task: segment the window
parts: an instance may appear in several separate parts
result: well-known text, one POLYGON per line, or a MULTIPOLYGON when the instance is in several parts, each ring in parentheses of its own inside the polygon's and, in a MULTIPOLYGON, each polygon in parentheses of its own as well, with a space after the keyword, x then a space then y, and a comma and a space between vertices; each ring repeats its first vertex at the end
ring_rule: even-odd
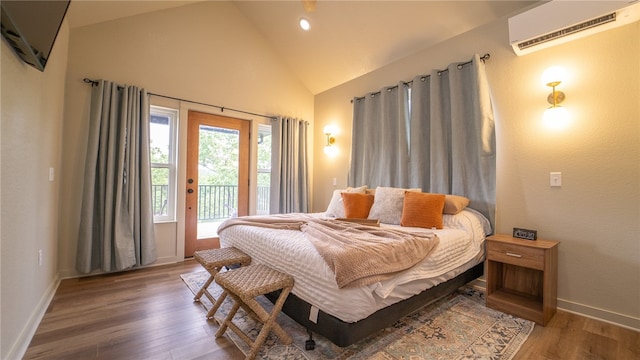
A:
POLYGON ((150 143, 153 209, 155 222, 170 221, 175 221, 176 183, 176 141, 178 110, 160 107, 151 105, 150 110, 150 143))
POLYGON ((270 194, 271 164, 272 142, 271 129, 270 125, 259 124, 258 129, 258 136, 257 187, 257 196, 256 213, 259 215, 269 214, 270 194))

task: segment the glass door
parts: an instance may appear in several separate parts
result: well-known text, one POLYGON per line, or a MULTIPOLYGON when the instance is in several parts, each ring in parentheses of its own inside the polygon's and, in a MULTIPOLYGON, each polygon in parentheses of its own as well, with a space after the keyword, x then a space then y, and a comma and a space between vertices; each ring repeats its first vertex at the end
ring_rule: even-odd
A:
POLYGON ((198 112, 189 111, 188 123, 186 201, 185 232, 185 257, 192 257, 194 251, 220 247, 217 228, 225 220, 233 217, 248 215, 249 183, 248 179, 249 167, 249 143, 250 121, 198 112))

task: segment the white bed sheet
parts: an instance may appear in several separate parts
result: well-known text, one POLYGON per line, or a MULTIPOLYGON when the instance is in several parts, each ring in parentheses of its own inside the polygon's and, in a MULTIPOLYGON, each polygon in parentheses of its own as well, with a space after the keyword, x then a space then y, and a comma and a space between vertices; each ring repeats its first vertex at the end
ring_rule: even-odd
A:
MULTIPOLYGON (((456 276, 484 260, 484 235, 490 233, 489 222, 479 213, 469 208, 455 215, 444 215, 444 229, 438 230, 402 227, 394 225, 380 224, 384 227, 392 227, 421 232, 427 231, 436 233, 440 239, 440 243, 427 258, 415 266, 400 273, 397 277, 363 287, 338 289, 334 274, 303 232, 292 230, 279 230, 253 226, 232 226, 221 233, 220 240, 222 247, 236 247, 251 256, 253 263, 261 263, 293 276, 295 280, 292 292, 300 298, 321 310, 346 322, 355 322, 365 318, 380 309, 400 301, 456 276)), ((324 213, 314 213, 313 217, 324 218, 324 213)))

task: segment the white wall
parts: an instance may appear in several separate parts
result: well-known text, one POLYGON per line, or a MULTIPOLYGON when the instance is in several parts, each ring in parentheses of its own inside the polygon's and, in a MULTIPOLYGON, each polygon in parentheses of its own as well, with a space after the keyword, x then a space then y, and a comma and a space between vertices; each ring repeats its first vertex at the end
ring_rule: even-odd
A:
POLYGON ((497 126, 497 232, 510 233, 513 227, 537 229, 539 237, 559 240, 559 307, 640 329, 640 177, 640 23, 635 23, 517 58, 509 46, 507 21, 503 19, 445 42, 323 93, 315 96, 314 211, 325 211, 333 189, 346 186, 349 162, 352 108, 350 99, 429 71, 444 68, 450 63, 469 60, 474 53, 491 53, 491 59, 485 64, 491 90, 497 126), (553 65, 562 65, 567 71, 569 79, 558 88, 568 96, 563 104, 573 115, 573 123, 565 131, 553 131, 544 127, 541 120, 549 90, 540 80, 543 71, 553 65), (336 139, 341 152, 337 158, 327 158, 322 151, 323 140, 322 129, 327 124, 336 124, 341 132, 336 139), (549 186, 550 171, 562 171, 563 187, 554 189, 549 186), (337 187, 331 186, 331 178, 337 178, 337 187))
MULTIPOLYGON (((63 157, 63 184, 60 196, 66 200, 61 208, 59 256, 61 276, 66 277, 78 275, 74 269, 84 164, 85 135, 87 131, 86 121, 90 100, 90 86, 82 82, 83 78, 104 79, 143 87, 153 93, 262 114, 296 116, 313 122, 313 95, 285 67, 263 38, 230 2, 204 2, 191 5, 107 22, 71 30, 66 92, 63 157)), ((181 166, 179 170, 178 205, 178 222, 156 225, 159 255, 159 262, 177 261, 183 259, 184 243, 184 163, 186 131, 186 114, 189 109, 219 113, 218 109, 187 103, 166 100, 167 104, 180 108, 180 130, 181 166)), ((264 119, 226 111, 225 115, 260 121, 264 119)))
POLYGON ((58 284, 57 242, 61 144, 63 123, 64 88, 69 32, 66 22, 61 29, 43 73, 21 61, 4 40, 0 41, 1 65, 1 202, 0 242, 1 250, 0 262, 1 266, 1 328, 0 359, 18 359, 26 348, 58 284), (54 168, 54 181, 49 181, 49 168, 54 168), (42 250, 42 265, 38 260, 38 250, 42 250))

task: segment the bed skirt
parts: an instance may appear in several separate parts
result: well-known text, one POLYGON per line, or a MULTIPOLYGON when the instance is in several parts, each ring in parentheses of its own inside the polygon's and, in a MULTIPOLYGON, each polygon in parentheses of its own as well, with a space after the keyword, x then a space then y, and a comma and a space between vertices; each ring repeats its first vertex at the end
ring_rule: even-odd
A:
MULTIPOLYGON (((484 262, 481 262, 458 276, 409 298, 382 309, 359 321, 352 323, 345 322, 331 315, 319 311, 316 324, 309 320, 311 305, 290 293, 281 311, 312 332, 321 335, 340 347, 345 347, 365 338, 377 331, 390 326, 403 317, 453 292, 457 289, 483 275, 484 271, 484 262)), ((265 295, 270 301, 275 302, 279 295, 279 291, 265 295)))

